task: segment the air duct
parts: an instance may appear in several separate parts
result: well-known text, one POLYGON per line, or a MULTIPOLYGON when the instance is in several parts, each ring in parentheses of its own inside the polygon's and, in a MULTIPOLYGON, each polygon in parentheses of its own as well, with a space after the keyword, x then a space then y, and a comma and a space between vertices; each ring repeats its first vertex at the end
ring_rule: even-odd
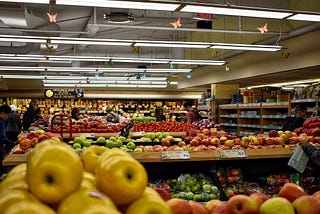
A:
POLYGON ((46 23, 47 22, 45 19, 35 16, 25 7, 21 10, 17 10, 14 8, 1 8, 0 11, 0 20, 9 27, 18 28, 22 28, 33 29, 37 27, 46 23))

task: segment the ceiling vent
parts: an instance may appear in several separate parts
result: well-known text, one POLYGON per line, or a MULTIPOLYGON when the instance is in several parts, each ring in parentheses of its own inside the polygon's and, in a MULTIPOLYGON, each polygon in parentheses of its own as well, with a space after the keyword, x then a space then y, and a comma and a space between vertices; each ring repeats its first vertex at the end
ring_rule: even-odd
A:
POLYGON ((120 24, 133 22, 134 20, 134 15, 128 12, 109 12, 104 14, 104 18, 107 22, 112 23, 120 24))

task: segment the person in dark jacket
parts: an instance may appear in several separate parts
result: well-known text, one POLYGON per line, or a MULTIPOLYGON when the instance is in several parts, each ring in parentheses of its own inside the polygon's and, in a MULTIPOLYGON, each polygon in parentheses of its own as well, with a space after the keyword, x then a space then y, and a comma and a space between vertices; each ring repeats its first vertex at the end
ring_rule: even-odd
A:
POLYGON ((9 113, 11 113, 11 108, 7 105, 3 105, 1 106, 0 107, 0 160, 2 163, 2 159, 5 154, 6 152, 7 154, 8 149, 12 143, 8 138, 6 134, 6 128, 5 123, 8 118, 9 113))
POLYGON ((9 140, 13 142, 16 142, 18 139, 18 135, 21 133, 22 127, 20 116, 17 114, 16 113, 17 108, 15 105, 11 105, 10 107, 12 111, 11 112, 8 116, 8 120, 6 122, 6 134, 9 140))
POLYGON ((155 116, 156 116, 156 120, 157 122, 166 121, 166 118, 164 114, 163 113, 163 108, 161 107, 156 107, 155 116))
POLYGON ((35 101, 31 101, 29 105, 29 107, 25 113, 24 112, 23 119, 23 129, 24 131, 28 131, 28 130, 30 126, 36 119, 36 115, 37 105, 35 101))
POLYGON ((187 112, 187 118, 186 123, 192 123, 197 120, 197 112, 194 108, 193 110, 193 106, 192 108, 193 104, 191 101, 187 101, 184 103, 184 107, 187 112))
POLYGON ((302 127, 307 115, 307 106, 303 105, 305 104, 301 104, 296 106, 295 111, 296 115, 294 116, 288 116, 286 119, 282 128, 283 131, 293 131, 297 128, 302 127))
POLYGON ((300 143, 300 144, 302 148, 305 153, 309 158, 311 160, 319 166, 320 166, 320 149, 317 148, 308 142, 304 142, 300 143))

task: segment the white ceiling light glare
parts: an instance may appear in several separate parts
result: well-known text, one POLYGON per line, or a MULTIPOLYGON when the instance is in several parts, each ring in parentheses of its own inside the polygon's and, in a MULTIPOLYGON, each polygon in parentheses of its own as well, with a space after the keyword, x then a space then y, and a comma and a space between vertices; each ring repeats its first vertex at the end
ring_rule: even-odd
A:
POLYGON ((173 48, 209 48, 211 44, 210 43, 198 42, 192 42, 174 41, 154 41, 141 40, 133 42, 135 43, 132 44, 137 47, 154 47, 173 48))
POLYGON ((189 60, 177 59, 173 59, 169 61, 171 62, 169 63, 173 64, 190 65, 223 65, 227 62, 223 61, 206 60, 189 60))
POLYGON ((113 88, 165 88, 168 86, 166 85, 143 85, 125 84, 80 84, 56 84, 47 83, 43 84, 44 87, 59 88, 75 88, 79 87, 84 88, 104 88, 108 87, 113 88))
POLYGON ((289 20, 307 21, 320 22, 320 14, 313 14, 301 13, 297 13, 299 14, 295 14, 292 16, 288 17, 289 20))
POLYGON ((178 3, 167 3, 155 2, 151 2, 125 1, 103 0, 90 0, 92 1, 84 0, 56 0, 56 4, 59 5, 63 5, 84 6, 96 7, 113 8, 118 8, 131 9, 152 10, 170 11, 174 11, 181 5, 178 3))
POLYGON ((278 10, 276 11, 265 8, 253 8, 236 6, 214 5, 187 5, 181 9, 180 12, 204 13, 210 14, 221 15, 239 16, 246 17, 264 18, 277 19, 282 19, 287 17, 293 14, 292 12, 288 11, 282 11, 278 10))
POLYGON ((30 3, 45 4, 49 4, 50 2, 50 0, 30 0, 26 1, 18 0, 1 0, 0 2, 7 2, 22 3, 30 3))
POLYGON ((238 50, 255 51, 268 51, 272 52, 281 50, 283 49, 282 46, 270 45, 257 45, 245 44, 241 44, 233 43, 235 44, 220 43, 216 43, 212 45, 211 48, 218 49, 234 50, 238 50))

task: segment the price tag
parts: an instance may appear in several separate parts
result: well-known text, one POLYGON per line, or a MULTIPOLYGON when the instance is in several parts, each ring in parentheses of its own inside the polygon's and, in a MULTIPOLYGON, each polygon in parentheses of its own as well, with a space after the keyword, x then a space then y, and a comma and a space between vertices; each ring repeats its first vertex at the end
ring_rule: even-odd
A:
POLYGON ((133 132, 132 135, 134 137, 141 137, 145 136, 145 132, 143 131, 139 132, 133 132))
POLYGON ((80 133, 80 135, 88 138, 94 138, 95 137, 95 133, 80 133))
POLYGON ((220 153, 220 158, 243 158, 247 157, 247 154, 245 150, 221 150, 219 151, 220 153))
POLYGON ((178 159, 183 160, 190 159, 190 155, 188 151, 163 151, 162 153, 161 151, 161 156, 162 160, 167 160, 178 159))

